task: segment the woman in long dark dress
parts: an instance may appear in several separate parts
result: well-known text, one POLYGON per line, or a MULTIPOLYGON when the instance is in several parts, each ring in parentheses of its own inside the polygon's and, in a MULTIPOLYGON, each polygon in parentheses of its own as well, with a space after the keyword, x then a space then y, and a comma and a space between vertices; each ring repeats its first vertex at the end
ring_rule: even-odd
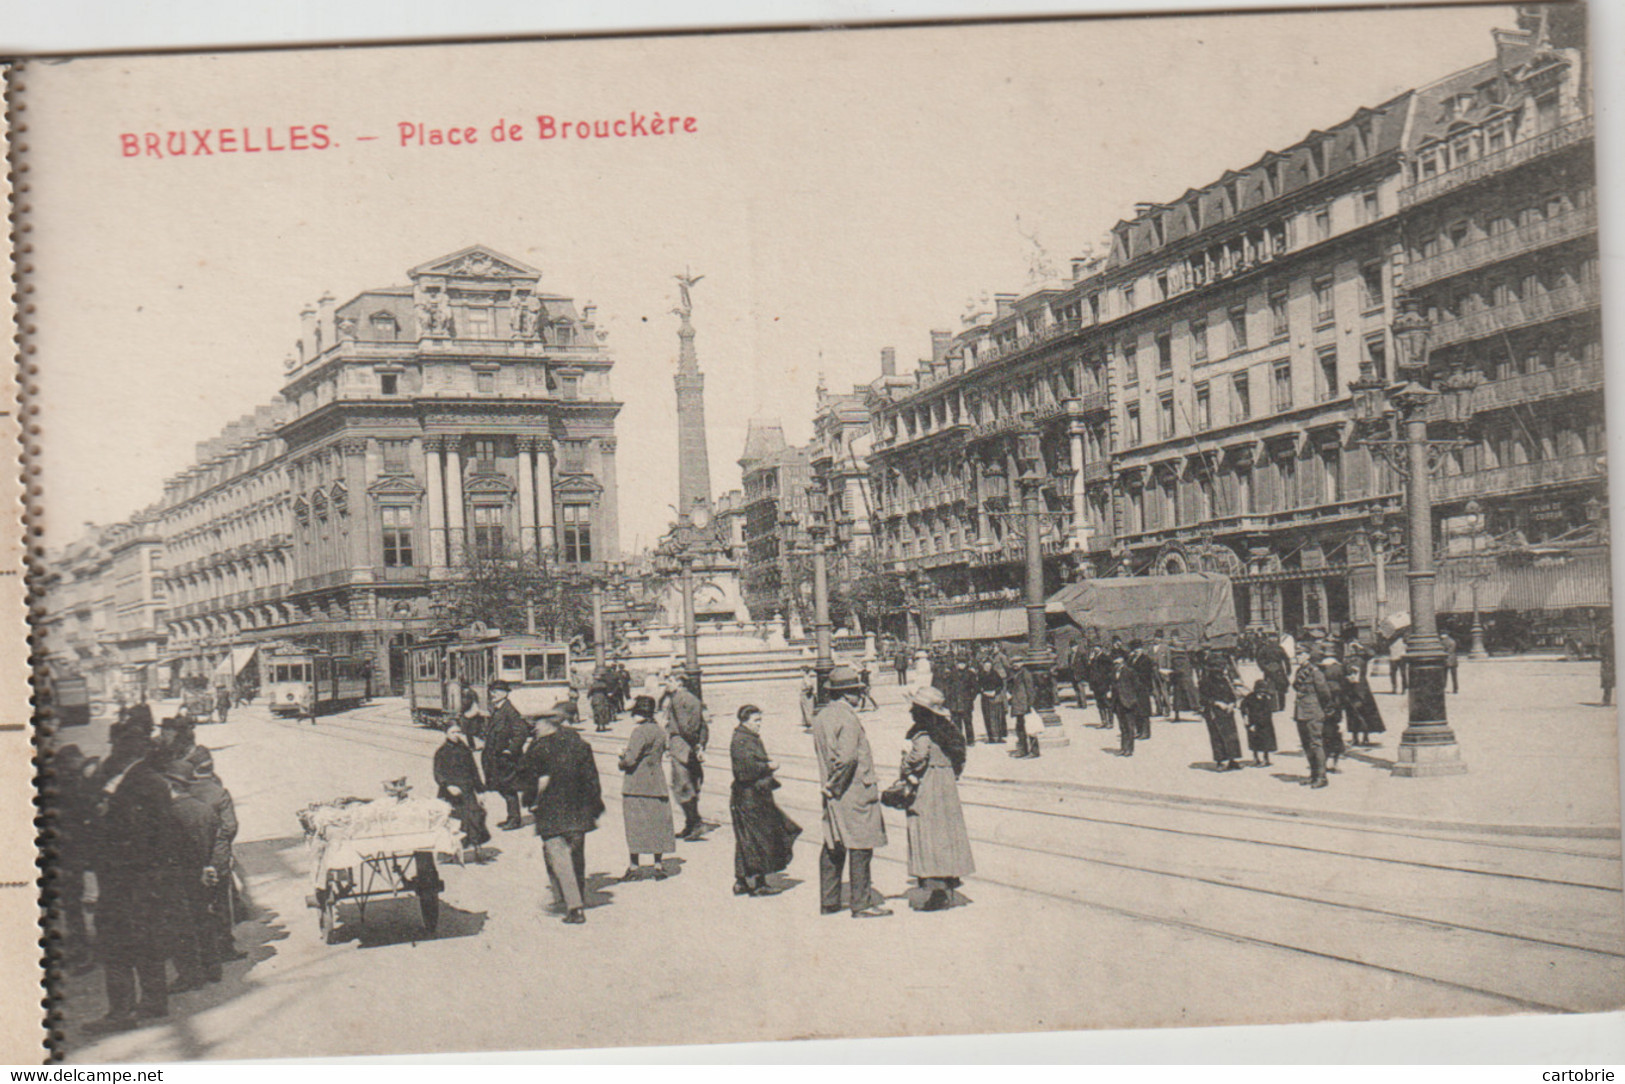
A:
POLYGON ((1370 734, 1385 732, 1385 726, 1369 682, 1369 664, 1371 656, 1359 643, 1352 645, 1344 665, 1344 688, 1348 725, 1352 744, 1356 746, 1371 746, 1370 734))
POLYGON ((491 839, 487 824, 486 813, 479 796, 483 786, 473 752, 459 723, 451 722, 445 732, 445 740, 434 754, 432 766, 438 797, 452 806, 453 816, 461 826, 464 846, 473 848, 478 860, 480 847, 491 839))
POLYGON ((766 876, 787 869, 792 857, 794 842, 803 830, 781 811, 772 794, 780 785, 773 775, 777 765, 769 758, 760 736, 762 710, 753 704, 746 704, 738 710, 738 724, 732 736, 730 747, 733 778, 730 809, 736 840, 734 895, 771 896, 772 890, 766 885, 766 876))
POLYGON ((1253 753, 1255 765, 1270 766, 1270 754, 1278 750, 1273 717, 1278 701, 1278 693, 1270 679, 1265 676, 1256 682, 1252 692, 1243 698, 1240 704, 1244 719, 1249 750, 1253 753))
POLYGON ((1239 759, 1241 751, 1234 710, 1236 694, 1226 659, 1219 652, 1201 652, 1198 658, 1198 688, 1216 770, 1231 771, 1240 769, 1239 759))

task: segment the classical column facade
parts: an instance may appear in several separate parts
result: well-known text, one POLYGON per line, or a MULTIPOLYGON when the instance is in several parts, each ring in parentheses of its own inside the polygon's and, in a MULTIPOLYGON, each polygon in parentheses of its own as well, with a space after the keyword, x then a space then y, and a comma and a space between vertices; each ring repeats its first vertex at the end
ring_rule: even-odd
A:
POLYGON ((548 557, 556 555, 556 542, 554 526, 555 507, 553 491, 553 446, 550 440, 537 441, 536 480, 537 502, 537 545, 539 552, 548 557))
POLYGON ((600 438, 599 443, 600 467, 599 483, 604 487, 599 506, 599 530, 600 534, 599 553, 594 555, 599 562, 619 560, 618 508, 618 487, 616 461, 617 441, 613 438, 600 438))
POLYGON ((447 542, 445 501, 443 488, 441 456, 444 444, 441 438, 424 438, 425 480, 427 491, 428 532, 431 569, 440 569, 447 566, 447 542))
POLYGON ((531 438, 518 438, 517 451, 519 502, 519 544, 522 553, 531 553, 537 551, 536 508, 534 465, 535 441, 531 438))
POLYGON ((351 568, 370 568, 382 562, 374 559, 373 548, 379 533, 375 529, 372 503, 367 494, 367 440, 351 438, 340 441, 341 475, 344 480, 349 523, 348 562, 351 568))
POLYGON ((459 566, 463 561, 466 549, 462 460, 459 445, 453 440, 447 440, 446 445, 446 463, 447 543, 448 562, 459 566))
POLYGON ((1071 503, 1073 519, 1074 547, 1081 552, 1087 549, 1091 533, 1085 478, 1085 432, 1080 426, 1069 430, 1071 460, 1073 468, 1071 482, 1071 503))

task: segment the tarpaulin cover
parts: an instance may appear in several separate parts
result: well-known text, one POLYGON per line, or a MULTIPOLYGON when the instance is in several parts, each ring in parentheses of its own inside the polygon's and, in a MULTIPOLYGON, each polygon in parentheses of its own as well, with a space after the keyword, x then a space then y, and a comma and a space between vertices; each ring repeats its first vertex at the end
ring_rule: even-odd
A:
POLYGON ((1189 573, 1185 574, 1089 579, 1068 585, 1047 600, 1047 614, 1063 616, 1083 629, 1092 629, 1125 639, 1148 639, 1161 630, 1173 641, 1204 642, 1222 648, 1236 645, 1239 630, 1230 578, 1217 573, 1189 573))
POLYGON ((1027 616, 1023 607, 1005 607, 992 609, 933 615, 931 623, 931 640, 936 641, 970 641, 1024 639, 1027 634, 1027 616))

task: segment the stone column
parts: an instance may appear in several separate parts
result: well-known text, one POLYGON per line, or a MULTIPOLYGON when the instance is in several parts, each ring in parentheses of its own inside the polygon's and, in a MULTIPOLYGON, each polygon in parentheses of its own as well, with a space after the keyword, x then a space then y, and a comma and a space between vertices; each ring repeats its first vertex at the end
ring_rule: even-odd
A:
POLYGON ((603 487, 597 519, 598 537, 594 541, 594 557, 597 562, 616 561, 619 555, 618 514, 618 485, 616 461, 617 442, 612 436, 599 439, 600 474, 598 480, 603 487))
POLYGON ((424 438, 425 460, 425 482, 427 493, 428 537, 431 569, 439 569, 447 566, 447 543, 441 457, 443 442, 440 438, 424 438))
POLYGON ((519 545, 522 553, 534 552, 537 548, 535 483, 533 461, 535 442, 532 438, 520 438, 517 443, 518 451, 519 525, 519 545))
POLYGON ((381 537, 375 527, 373 505, 367 493, 367 462, 368 440, 356 438, 341 441, 339 447, 341 454, 341 472, 346 489, 346 501, 348 512, 348 564, 353 569, 370 569, 382 564, 381 555, 374 555, 374 548, 381 546, 381 537))
POLYGON ((448 540, 447 545, 448 563, 459 566, 463 561, 466 548, 464 513, 463 473, 460 451, 455 439, 448 439, 446 446, 446 491, 448 540))
POLYGON ((550 559, 557 554, 554 524, 555 509, 553 491, 553 447, 551 441, 541 440, 537 444, 536 479, 537 505, 537 545, 540 552, 550 559))
POLYGON ((1073 518, 1073 531, 1075 548, 1081 553, 1087 550, 1091 531, 1089 526, 1088 507, 1084 471, 1084 453, 1085 445, 1083 428, 1074 428, 1069 431, 1071 457, 1073 470, 1071 499, 1073 518))

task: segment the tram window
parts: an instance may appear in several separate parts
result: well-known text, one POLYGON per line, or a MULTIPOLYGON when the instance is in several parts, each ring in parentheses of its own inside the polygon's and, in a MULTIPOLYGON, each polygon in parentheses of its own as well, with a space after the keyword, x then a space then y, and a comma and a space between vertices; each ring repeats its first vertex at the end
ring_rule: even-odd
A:
POLYGON ((525 681, 530 682, 543 682, 547 680, 546 656, 541 654, 526 654, 525 659, 525 681))
POLYGON ((501 657, 500 669, 504 672, 504 675, 512 674, 516 675, 522 672, 523 668, 522 656, 517 653, 503 653, 501 657))
POLYGON ((547 675, 547 681, 568 681, 567 654, 560 652, 548 654, 547 659, 548 666, 547 675))

